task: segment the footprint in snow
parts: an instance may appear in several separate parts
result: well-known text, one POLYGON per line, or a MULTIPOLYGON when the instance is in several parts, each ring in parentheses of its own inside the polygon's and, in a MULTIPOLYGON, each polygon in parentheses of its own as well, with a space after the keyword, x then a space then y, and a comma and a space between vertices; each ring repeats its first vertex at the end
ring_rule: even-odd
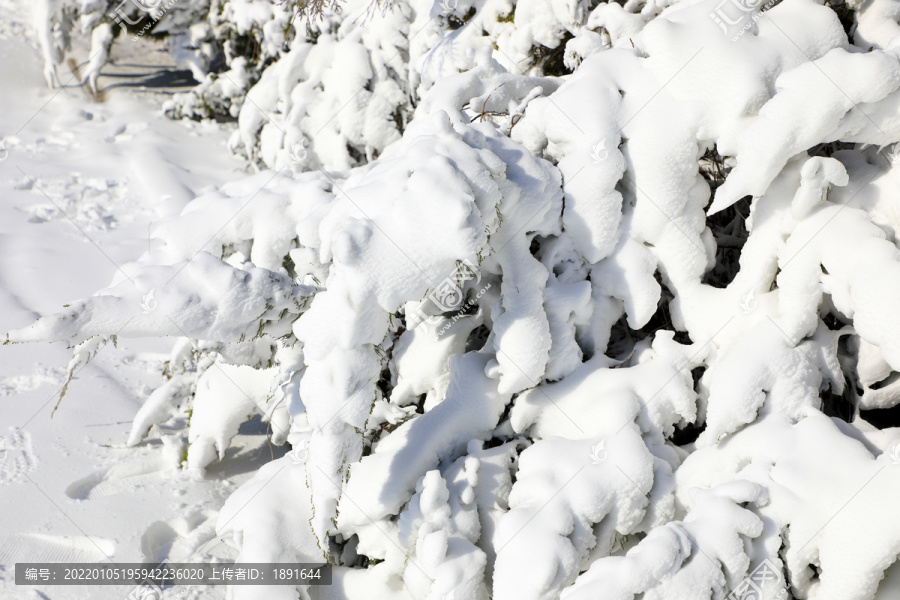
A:
POLYGON ((7 435, 0 435, 0 485, 7 485, 27 480, 24 474, 33 471, 38 467, 38 460, 32 449, 31 438, 28 433, 11 428, 7 435))

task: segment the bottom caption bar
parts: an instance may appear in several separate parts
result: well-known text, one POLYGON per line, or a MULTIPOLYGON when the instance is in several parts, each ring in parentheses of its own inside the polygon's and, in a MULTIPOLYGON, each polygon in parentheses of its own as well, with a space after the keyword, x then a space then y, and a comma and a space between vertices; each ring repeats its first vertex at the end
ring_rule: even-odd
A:
POLYGON ((140 563, 15 563, 15 585, 145 585, 149 589, 175 585, 330 585, 332 581, 332 567, 324 564, 306 563, 162 563, 150 566, 140 563))

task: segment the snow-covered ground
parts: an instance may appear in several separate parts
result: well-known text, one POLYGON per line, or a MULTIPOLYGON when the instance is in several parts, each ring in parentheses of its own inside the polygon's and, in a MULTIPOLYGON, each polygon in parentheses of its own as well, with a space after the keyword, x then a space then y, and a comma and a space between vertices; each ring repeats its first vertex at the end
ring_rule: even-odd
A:
MULTIPOLYGON (((225 146, 232 127, 212 123, 174 122, 161 116, 160 106, 182 74, 172 75, 171 59, 162 46, 143 41, 118 44, 100 85, 107 88, 103 102, 95 102, 75 83, 56 91, 46 88, 39 56, 24 26, 28 4, 3 2, 0 9, 0 138, 6 138, 6 152, 0 155, 0 331, 27 325, 39 315, 55 312, 68 300, 86 297, 110 283, 118 266, 146 252, 149 223, 177 212, 198 193, 236 177, 244 167, 225 146)), ((214 516, 228 495, 271 456, 264 424, 246 423, 222 466, 212 465, 203 481, 174 473, 180 453, 160 453, 158 440, 138 448, 124 448, 133 416, 151 389, 161 383, 160 367, 172 343, 129 339, 112 352, 103 351, 76 376, 54 416, 71 351, 63 345, 0 346, 0 598, 125 598, 128 588, 94 587, 15 588, 13 564, 17 562, 106 560, 138 562, 173 553, 185 559, 219 552, 213 529, 214 516)), ((196 597, 224 598, 224 589, 209 587, 196 597)), ((285 449, 273 448, 276 457, 285 449)))

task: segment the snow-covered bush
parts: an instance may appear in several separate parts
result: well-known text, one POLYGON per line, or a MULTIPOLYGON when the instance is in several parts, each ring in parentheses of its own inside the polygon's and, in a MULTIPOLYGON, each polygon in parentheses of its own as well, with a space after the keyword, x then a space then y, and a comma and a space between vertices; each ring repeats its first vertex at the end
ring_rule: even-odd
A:
POLYGON ((94 93, 98 92, 97 79, 102 68, 107 64, 113 43, 116 38, 130 38, 134 40, 145 35, 172 36, 171 40, 174 52, 180 63, 192 70, 196 77, 202 78, 210 65, 207 59, 214 51, 212 47, 205 47, 202 43, 203 22, 209 11, 210 0, 35 0, 31 5, 34 28, 44 63, 44 76, 50 88, 66 85, 78 78, 94 93), (88 55, 82 64, 83 70, 79 69, 77 62, 72 69, 72 76, 60 76, 59 68, 71 50, 73 37, 82 34, 89 42, 88 55), (187 41, 198 37, 198 43, 187 41))
MULTIPOLYGON (((880 0, 831 8, 811 0, 788 0, 764 7, 705 0, 668 5, 484 0, 455 6, 400 1, 362 21, 363 5, 349 2, 282 47, 261 43, 255 63, 239 52, 225 75, 199 89, 236 99, 255 80, 236 115, 242 145, 272 168, 195 199, 179 216, 156 225, 149 254, 124 268, 112 287, 6 337, 8 342, 61 341, 77 344, 70 374, 115 336, 181 336, 165 371, 170 380, 151 395, 135 419, 130 445, 154 434, 154 426, 191 411, 185 468, 199 474, 224 453, 240 422, 257 413, 273 425, 273 440, 298 450, 267 465, 223 506, 218 534, 233 539, 242 561, 328 561, 336 567, 333 587, 300 589, 301 598, 521 599, 718 599, 761 588, 768 598, 865 599, 890 597, 900 548, 900 523, 891 504, 900 488, 898 434, 866 415, 900 405, 900 215, 893 144, 900 140, 900 29, 896 5, 880 0), (537 47, 561 50, 567 76, 549 70, 537 47), (303 172, 283 170, 291 153, 303 172)), ((238 36, 261 26, 263 41, 288 27, 278 5, 232 0, 223 9, 238 36)), ((297 598, 294 589, 235 587, 234 598, 297 598)))
MULTIPOLYGON (((402 135, 414 108, 436 82, 451 74, 472 69, 486 51, 514 74, 559 75, 570 72, 583 57, 611 43, 602 16, 587 24, 588 3, 560 1, 456 0, 373 3, 369 0, 309 3, 292 0, 226 0, 221 2, 148 0, 102 1, 86 0, 56 7, 55 18, 39 12, 36 16, 39 31, 56 21, 65 23, 80 20, 83 31, 109 32, 118 35, 120 27, 128 36, 167 36, 179 63, 191 69, 200 84, 189 92, 178 94, 163 109, 174 118, 238 120, 240 125, 231 146, 262 167, 307 170, 315 168, 344 169, 368 163, 402 135)), ((97 39, 90 50, 95 62, 84 76, 87 80, 105 64, 112 39, 97 39)), ((47 59, 48 66, 61 62, 63 55, 47 59)), ((521 106, 502 106, 502 110, 525 108, 521 106)), ((640 24, 644 17, 631 15, 640 24)))
MULTIPOLYGON (((542 74, 549 60, 539 48, 559 48, 567 29, 533 7, 513 21, 516 5, 508 0, 467 1, 447 0, 439 4, 430 0, 373 4, 368 0, 351 0, 326 6, 318 16, 296 14, 297 2, 277 5, 266 0, 231 0, 209 14, 210 38, 224 41, 226 72, 210 74, 195 90, 177 96, 164 108, 170 116, 197 118, 237 117, 240 127, 232 146, 263 167, 307 170, 319 167, 341 170, 369 162, 403 134, 413 109, 436 82, 451 74, 475 68, 478 56, 495 48, 494 58, 515 70, 542 74)), ((580 29, 586 17, 584 6, 560 6, 565 22, 580 29)))

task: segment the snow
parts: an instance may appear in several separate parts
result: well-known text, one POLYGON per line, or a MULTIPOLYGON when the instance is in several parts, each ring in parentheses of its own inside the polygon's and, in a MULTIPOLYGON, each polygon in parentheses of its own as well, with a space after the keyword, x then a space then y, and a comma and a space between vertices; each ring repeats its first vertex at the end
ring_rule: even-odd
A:
POLYGON ((15 17, 19 0, 1 0, 2 113, 0 304, 4 335, 0 412, 11 429, 0 432, 0 477, 9 511, 0 511, 0 590, 23 597, 5 565, 26 559, 324 561, 335 568, 333 586, 207 588, 189 597, 436 600, 705 599, 733 597, 765 569, 764 598, 883 600, 897 589, 900 523, 892 510, 900 451, 894 412, 900 400, 900 213, 896 199, 900 124, 900 61, 896 7, 882 0, 836 6, 803 0, 754 7, 711 0, 605 3, 558 0, 363 1, 323 6, 236 0, 125 14, 160 21, 147 35, 123 36, 102 3, 38 2, 31 32, 15 17), (167 74, 181 64, 198 84, 153 83, 139 59, 167 74))
POLYGON ((887 454, 873 456, 871 450, 855 439, 841 434, 830 418, 815 414, 794 425, 782 415, 773 415, 736 435, 726 447, 699 450, 686 460, 678 476, 692 479, 692 485, 708 478, 716 462, 721 468, 715 481, 744 480, 764 485, 769 491, 769 502, 759 510, 762 517, 772 521, 772 528, 762 541, 767 551, 782 543, 772 536, 786 535, 786 565, 795 575, 795 588, 817 598, 872 598, 883 569, 896 558, 899 550, 896 539, 884 533, 892 527, 881 520, 885 517, 872 518, 872 503, 895 487, 898 470, 887 454), (828 465, 839 466, 828 475, 815 470, 824 463, 817 458, 826 456, 828 465), (852 500, 852 509, 845 513, 837 508, 852 500), (810 565, 815 565, 824 575, 815 577, 810 565))
MULTIPOLYGON (((29 327, 37 316, 63 310, 62 305, 109 285, 119 265, 135 260, 146 250, 148 225, 176 213, 196 194, 239 175, 242 164, 228 155, 228 128, 209 123, 179 124, 160 117, 157 94, 108 89, 106 103, 93 103, 80 88, 46 89, 39 53, 26 42, 29 4, 4 2, 0 39, 0 131, 7 143, 0 166, 2 258, 0 290, 4 332, 29 327), (191 159, 198 155, 208 158, 204 165, 191 159)), ((120 339, 118 348, 108 343, 90 363, 78 370, 52 420, 50 414, 59 397, 72 351, 61 345, 6 345, 2 349, 0 434, 6 459, 0 465, 0 565, 0 597, 25 600, 40 596, 12 582, 12 564, 25 561, 142 561, 176 557, 232 556, 216 541, 213 517, 236 486, 249 476, 239 468, 214 469, 206 481, 193 481, 180 475, 181 439, 162 418, 150 444, 124 451, 130 427, 142 401, 164 380, 159 374, 169 350, 165 342, 120 339)), ((256 450, 264 436, 245 426, 235 439, 230 456, 241 455, 237 463, 253 469, 270 459, 268 448, 256 450)), ((46 597, 111 599, 126 597, 130 589, 115 587, 62 587, 42 590, 46 597)), ((126 64, 141 54, 148 60, 137 74, 143 80, 154 73, 155 47, 122 43, 112 53, 126 64)), ((104 68, 98 84, 104 88, 121 80, 110 73, 128 73, 126 67, 104 68)), ((140 314, 140 294, 133 294, 135 311, 140 314)), ((69 81, 72 74, 59 68, 60 80, 69 81)))

